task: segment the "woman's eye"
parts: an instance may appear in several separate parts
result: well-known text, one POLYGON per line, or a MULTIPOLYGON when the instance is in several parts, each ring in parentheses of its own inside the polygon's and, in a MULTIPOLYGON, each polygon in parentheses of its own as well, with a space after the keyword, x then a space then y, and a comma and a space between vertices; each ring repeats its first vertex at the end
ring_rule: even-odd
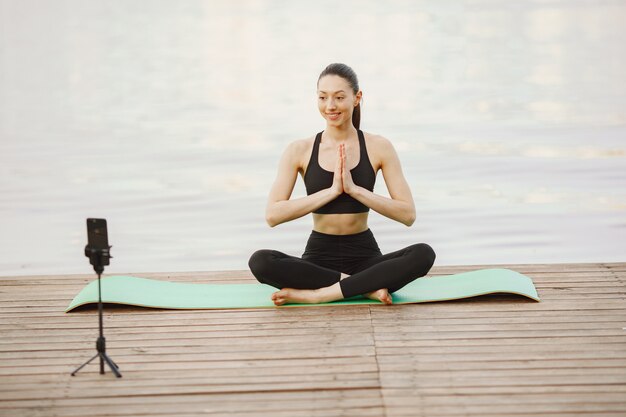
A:
POLYGON ((342 100, 345 98, 343 97, 337 97, 337 100, 342 100))
POLYGON ((320 100, 323 100, 327 97, 319 97, 320 100))

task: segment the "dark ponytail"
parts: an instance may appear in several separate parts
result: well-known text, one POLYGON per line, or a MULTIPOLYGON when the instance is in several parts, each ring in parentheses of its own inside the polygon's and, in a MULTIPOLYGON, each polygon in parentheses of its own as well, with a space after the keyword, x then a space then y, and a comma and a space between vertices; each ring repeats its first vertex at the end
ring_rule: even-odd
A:
MULTIPOLYGON (((318 78, 318 83, 321 78, 327 75, 336 75, 346 80, 352 89, 355 96, 359 90, 358 80, 355 72, 347 65, 340 63, 334 63, 327 66, 322 72, 318 78)), ((359 129, 360 125, 361 115, 360 101, 359 104, 354 108, 352 116, 352 121, 355 128, 359 129)))
POLYGON ((359 104, 354 108, 352 116, 352 120, 354 127, 358 130, 360 126, 361 112, 360 105, 360 101, 359 104))

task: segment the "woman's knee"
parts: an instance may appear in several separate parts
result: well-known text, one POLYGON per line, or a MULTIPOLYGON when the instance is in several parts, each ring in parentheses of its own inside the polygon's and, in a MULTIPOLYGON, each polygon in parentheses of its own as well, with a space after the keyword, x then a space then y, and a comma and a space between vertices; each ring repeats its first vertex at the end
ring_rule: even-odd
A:
POLYGON ((437 256, 431 246, 425 243, 419 243, 409 247, 412 258, 416 265, 420 265, 424 275, 430 270, 434 263, 437 256))
POLYGON ((268 249, 261 249, 253 253, 248 261, 248 265, 251 271, 258 281, 264 283, 264 277, 268 275, 271 270, 271 266, 273 258, 273 251, 268 249))

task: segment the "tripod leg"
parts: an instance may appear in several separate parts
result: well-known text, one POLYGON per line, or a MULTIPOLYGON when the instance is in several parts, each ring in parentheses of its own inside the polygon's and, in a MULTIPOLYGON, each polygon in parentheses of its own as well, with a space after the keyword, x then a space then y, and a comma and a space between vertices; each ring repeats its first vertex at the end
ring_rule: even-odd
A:
POLYGON ((119 367, 111 358, 107 356, 109 360, 113 365, 114 367, 115 365, 115 368, 119 369, 119 367))
POLYGON ((119 371, 117 365, 105 354, 107 353, 100 353, 100 358, 105 361, 111 369, 111 370, 116 376, 118 378, 122 377, 121 373, 119 371))
POLYGON ((99 353, 98 353, 86 362, 77 368, 71 375, 71 376, 75 376, 76 373, 81 369, 92 361, 97 357, 99 356, 99 353))

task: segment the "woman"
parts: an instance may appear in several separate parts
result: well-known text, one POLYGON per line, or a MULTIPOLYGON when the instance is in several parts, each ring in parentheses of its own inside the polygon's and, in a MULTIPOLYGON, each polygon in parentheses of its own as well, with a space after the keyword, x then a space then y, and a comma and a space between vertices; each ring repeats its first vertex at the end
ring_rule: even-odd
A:
POLYGON ((313 229, 301 259, 268 248, 254 252, 249 261, 249 267, 258 281, 281 289, 271 296, 275 306, 287 303, 316 303, 329 302, 360 295, 392 305, 391 294, 417 278, 426 275, 434 263, 435 253, 426 243, 416 244, 386 255, 382 254, 367 223, 370 208, 387 217, 409 226, 415 221, 415 208, 410 189, 404 177, 397 154, 391 143, 384 137, 363 132, 359 129, 361 93, 356 75, 349 66, 335 63, 325 68, 318 78, 318 105, 320 113, 326 121, 326 129, 313 137, 293 142, 286 149, 280 160, 277 177, 270 191, 266 212, 266 219, 270 227, 313 213, 313 229), (390 198, 373 193, 376 173, 382 171, 390 198), (307 192, 307 197, 290 199, 298 174, 302 175, 307 192))

